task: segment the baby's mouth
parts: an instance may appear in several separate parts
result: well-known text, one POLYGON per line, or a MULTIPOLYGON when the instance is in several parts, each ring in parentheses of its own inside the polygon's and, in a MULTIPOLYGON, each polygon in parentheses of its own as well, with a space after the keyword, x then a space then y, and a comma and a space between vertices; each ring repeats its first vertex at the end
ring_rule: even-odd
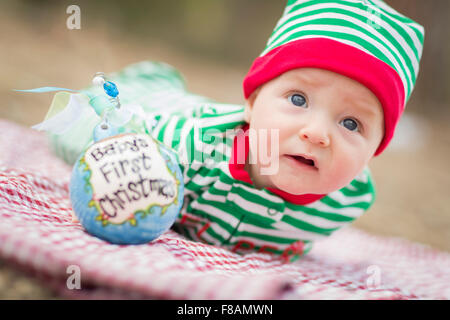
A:
POLYGON ((285 155, 288 157, 302 164, 304 164, 313 168, 318 169, 315 160, 307 157, 308 156, 296 155, 285 155))

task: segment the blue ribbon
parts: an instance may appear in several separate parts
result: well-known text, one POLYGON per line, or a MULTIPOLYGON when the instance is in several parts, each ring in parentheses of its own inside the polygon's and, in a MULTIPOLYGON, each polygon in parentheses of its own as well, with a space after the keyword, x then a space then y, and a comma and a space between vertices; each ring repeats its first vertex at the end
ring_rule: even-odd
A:
POLYGON ((56 87, 39 87, 41 88, 27 89, 25 90, 13 89, 13 91, 24 92, 38 93, 43 92, 62 91, 66 91, 79 92, 81 91, 64 88, 56 87))
POLYGON ((75 90, 66 88, 54 87, 41 87, 39 88, 28 89, 24 90, 14 89, 12 90, 17 92, 34 93, 52 92, 59 91, 68 91, 72 92, 83 93, 87 95, 90 99, 93 99, 95 96, 89 92, 84 90, 75 90))

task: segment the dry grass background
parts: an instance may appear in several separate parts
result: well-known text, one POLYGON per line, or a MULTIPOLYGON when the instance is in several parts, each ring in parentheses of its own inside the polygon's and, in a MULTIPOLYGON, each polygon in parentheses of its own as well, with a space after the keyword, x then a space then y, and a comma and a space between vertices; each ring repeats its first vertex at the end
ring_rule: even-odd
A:
MULTIPOLYGON (((78 89, 87 86, 96 71, 112 72, 120 69, 128 64, 143 60, 161 60, 173 65, 184 74, 190 91, 211 97, 219 101, 235 103, 242 103, 241 82, 251 61, 232 63, 225 58, 215 59, 196 54, 188 50, 183 51, 172 43, 155 38, 127 37, 110 28, 111 21, 103 20, 82 24, 82 30, 68 30, 65 26, 67 16, 64 11, 68 4, 56 6, 55 11, 33 11, 28 17, 37 14, 42 16, 28 19, 23 11, 31 10, 26 3, 8 7, 0 12, 0 34, 1 38, 0 117, 27 126, 40 122, 44 117, 52 98, 52 94, 17 94, 10 89, 32 88, 47 85, 78 89)), ((450 211, 449 200, 450 180, 449 176, 450 136, 448 105, 439 110, 448 110, 431 113, 412 112, 427 106, 425 99, 411 99, 412 111, 406 113, 406 119, 416 120, 408 127, 409 122, 403 122, 393 145, 380 157, 373 159, 371 166, 377 187, 377 200, 372 208, 353 225, 371 233, 404 238, 450 252, 450 211)), ((23 273, 0 261, 0 299, 36 299, 57 298, 57 296, 23 273)), ((257 54, 263 46, 263 39, 257 48, 248 49, 257 54)), ((268 33, 273 26, 273 18, 267 27, 268 33)))

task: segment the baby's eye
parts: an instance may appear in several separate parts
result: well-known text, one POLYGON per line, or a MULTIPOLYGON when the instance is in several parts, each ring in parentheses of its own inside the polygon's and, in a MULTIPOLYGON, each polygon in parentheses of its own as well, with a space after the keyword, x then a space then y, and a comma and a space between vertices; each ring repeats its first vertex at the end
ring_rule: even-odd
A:
POLYGON ((306 101, 305 97, 299 94, 294 94, 290 96, 289 97, 290 102, 296 106, 302 107, 306 107, 306 101))
POLYGON ((351 118, 347 118, 343 120, 339 123, 341 124, 347 129, 351 131, 358 131, 360 130, 359 125, 357 121, 351 118))

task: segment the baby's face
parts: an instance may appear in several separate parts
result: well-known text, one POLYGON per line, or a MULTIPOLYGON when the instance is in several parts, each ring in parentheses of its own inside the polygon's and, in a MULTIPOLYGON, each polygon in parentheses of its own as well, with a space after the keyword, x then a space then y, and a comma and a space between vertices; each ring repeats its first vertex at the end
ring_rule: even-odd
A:
POLYGON ((256 185, 281 189, 292 194, 326 194, 346 186, 362 171, 374 154, 384 134, 384 124, 382 107, 376 96, 367 88, 355 80, 327 70, 314 68, 301 68, 289 71, 263 85, 255 91, 246 103, 246 119, 256 136, 250 135, 250 152, 253 156, 251 164, 247 163, 246 168, 256 185), (261 161, 257 154, 271 154, 270 163, 261 161), (269 175, 262 174, 261 169, 271 167, 279 167, 269 175), (272 142, 270 129, 278 130, 278 139, 272 142), (256 150, 255 137, 268 151, 256 150))

